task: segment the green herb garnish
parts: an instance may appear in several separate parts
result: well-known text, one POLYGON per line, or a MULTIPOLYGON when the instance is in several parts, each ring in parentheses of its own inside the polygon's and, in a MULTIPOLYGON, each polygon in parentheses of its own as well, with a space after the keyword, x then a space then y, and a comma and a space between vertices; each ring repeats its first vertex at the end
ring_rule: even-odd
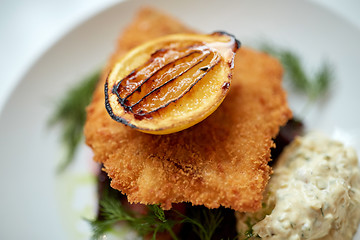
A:
POLYGON ((333 81, 333 73, 332 68, 330 64, 326 62, 322 64, 316 72, 312 75, 306 73, 300 57, 298 55, 291 51, 272 46, 268 44, 262 44, 261 50, 279 59, 283 66, 284 67, 286 79, 288 79, 296 91, 297 90, 303 93, 307 96, 308 100, 307 106, 312 103, 324 96, 328 92, 333 81))
POLYGON ((249 239, 254 236, 253 230, 252 226, 253 228, 253 224, 251 223, 251 219, 252 218, 248 217, 245 223, 246 223, 246 224, 248 228, 245 232, 246 239, 249 239))
POLYGON ((167 218, 167 213, 157 205, 148 205, 148 212, 144 215, 134 212, 124 207, 119 199, 119 195, 114 193, 112 189, 101 194, 100 207, 98 217, 94 220, 89 221, 93 230, 92 240, 102 239, 101 238, 104 234, 110 231, 117 224, 121 222, 125 223, 141 236, 152 236, 152 239, 156 239, 157 233, 167 232, 173 240, 179 239, 173 230, 174 225, 184 224, 189 224, 193 231, 199 238, 201 240, 211 240, 223 219, 222 213, 221 209, 211 209, 200 208, 192 209, 189 217, 175 210, 170 210, 169 213, 173 218, 167 218))
POLYGON ((50 126, 58 125, 62 125, 61 141, 65 148, 65 154, 64 158, 58 168, 59 173, 62 171, 72 162, 77 148, 79 144, 83 138, 83 127, 85 123, 86 117, 86 113, 85 108, 90 102, 97 83, 100 77, 100 71, 96 71, 96 72, 82 80, 79 84, 70 89, 66 94, 59 102, 49 121, 50 126))
POLYGON ((212 209, 214 210, 207 209, 203 209, 195 215, 190 217, 180 214, 179 215, 183 218, 182 222, 186 223, 190 223, 192 225, 194 233, 202 240, 211 240, 215 231, 219 226, 221 223, 223 219, 221 212, 219 209, 212 209))
POLYGON ((157 233, 166 231, 170 234, 172 238, 176 240, 177 238, 175 234, 172 229, 174 225, 181 222, 173 220, 166 219, 164 210, 163 210, 157 205, 148 205, 148 212, 146 215, 136 216, 130 211, 125 209, 120 202, 120 200, 110 195, 105 195, 100 202, 100 216, 97 220, 90 221, 93 231, 92 239, 96 240, 101 238, 102 235, 108 231, 117 223, 122 222, 126 222, 130 226, 141 236, 145 236, 152 233, 152 239, 156 239, 157 233))
POLYGON ((260 220, 256 218, 253 218, 249 216, 249 218, 248 216, 244 222, 246 224, 247 228, 245 231, 241 232, 239 232, 238 239, 246 240, 255 239, 262 239, 258 235, 254 233, 253 226, 260 220))

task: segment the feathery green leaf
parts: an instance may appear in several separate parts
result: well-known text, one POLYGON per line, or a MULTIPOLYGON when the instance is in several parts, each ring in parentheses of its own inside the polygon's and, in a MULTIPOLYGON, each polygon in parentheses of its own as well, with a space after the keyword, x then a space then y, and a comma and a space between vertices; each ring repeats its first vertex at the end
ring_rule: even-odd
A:
POLYGON ((166 219, 164 210, 163 210, 157 205, 149 205, 147 214, 139 216, 135 216, 133 212, 124 208, 119 200, 109 194, 103 196, 102 200, 100 202, 100 218, 95 220, 89 221, 91 225, 93 230, 93 234, 92 239, 96 240, 100 238, 104 234, 108 231, 117 223, 122 222, 126 222, 130 226, 141 236, 152 234, 152 238, 156 240, 157 233, 166 231, 176 240, 177 238, 172 229, 174 225, 180 223, 173 220, 166 219))
POLYGON ((333 80, 333 74, 331 66, 327 63, 323 63, 317 72, 312 76, 306 73, 303 65, 299 56, 293 52, 266 44, 261 45, 261 50, 279 59, 283 66, 286 74, 291 83, 295 89, 305 94, 308 98, 308 102, 313 102, 324 96, 329 89, 333 80))
POLYGON ((66 152, 65 156, 58 169, 59 172, 63 171, 70 164, 74 157, 77 148, 83 138, 83 128, 86 118, 86 113, 85 108, 90 102, 97 83, 100 76, 100 71, 96 71, 96 72, 87 77, 67 92, 58 103, 48 123, 50 127, 55 125, 59 125, 62 127, 61 140, 66 152))
POLYGON ((220 210, 218 209, 201 209, 203 210, 196 215, 191 217, 183 215, 179 213, 182 218, 183 218, 182 222, 186 222, 192 224, 193 228, 193 230, 201 240, 211 240, 215 231, 219 226, 221 223, 223 219, 223 217, 220 210))

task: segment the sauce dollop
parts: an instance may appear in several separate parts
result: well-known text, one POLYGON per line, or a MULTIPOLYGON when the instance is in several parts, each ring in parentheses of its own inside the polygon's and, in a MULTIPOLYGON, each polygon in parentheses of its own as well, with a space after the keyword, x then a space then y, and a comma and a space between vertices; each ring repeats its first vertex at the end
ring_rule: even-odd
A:
POLYGON ((268 186, 262 211, 254 214, 239 214, 238 230, 242 231, 252 225, 252 235, 271 240, 286 239, 292 240, 299 239, 319 239, 323 240, 338 239, 346 240, 352 238, 359 224, 360 216, 360 179, 357 155, 353 148, 346 147, 341 143, 327 138, 318 133, 311 133, 304 137, 298 138, 288 146, 280 157, 268 186))

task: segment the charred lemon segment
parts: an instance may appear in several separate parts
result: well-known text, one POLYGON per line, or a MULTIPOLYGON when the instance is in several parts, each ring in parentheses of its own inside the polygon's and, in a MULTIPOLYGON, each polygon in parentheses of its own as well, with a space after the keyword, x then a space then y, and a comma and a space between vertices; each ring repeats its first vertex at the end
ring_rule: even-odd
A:
POLYGON ((166 36, 141 45, 132 50, 115 64, 109 74, 105 86, 106 108, 110 116, 115 120, 130 126, 143 132, 155 134, 166 134, 176 132, 192 126, 209 116, 221 103, 229 90, 235 52, 241 44, 232 36, 222 32, 217 32, 210 35, 192 34, 179 34, 166 36))

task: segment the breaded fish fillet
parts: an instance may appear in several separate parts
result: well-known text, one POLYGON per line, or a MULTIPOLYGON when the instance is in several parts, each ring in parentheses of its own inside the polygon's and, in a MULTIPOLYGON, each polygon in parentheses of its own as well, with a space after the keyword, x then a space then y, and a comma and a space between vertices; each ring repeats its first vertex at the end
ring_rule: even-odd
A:
MULTIPOLYGON (((93 149, 95 161, 105 164, 104 169, 112 180, 111 186, 127 195, 129 201, 146 204, 160 204, 165 209, 171 208, 171 203, 190 202, 195 205, 204 205, 209 208, 216 208, 221 205, 240 211, 256 211, 261 207, 262 194, 268 181, 271 170, 268 164, 270 157, 270 148, 274 145, 272 140, 277 134, 280 126, 286 123, 291 116, 291 112, 288 107, 285 93, 281 86, 282 68, 278 61, 265 54, 247 48, 243 48, 237 52, 230 92, 220 107, 204 121, 190 128, 180 132, 161 136, 141 133, 111 119, 104 107, 104 84, 107 71, 106 69, 87 112, 87 119, 85 127, 86 142, 93 149)), ((131 48, 152 38, 168 34, 192 31, 170 17, 151 9, 143 9, 122 35, 118 43, 118 48, 109 64, 110 68, 115 60, 131 48)))

